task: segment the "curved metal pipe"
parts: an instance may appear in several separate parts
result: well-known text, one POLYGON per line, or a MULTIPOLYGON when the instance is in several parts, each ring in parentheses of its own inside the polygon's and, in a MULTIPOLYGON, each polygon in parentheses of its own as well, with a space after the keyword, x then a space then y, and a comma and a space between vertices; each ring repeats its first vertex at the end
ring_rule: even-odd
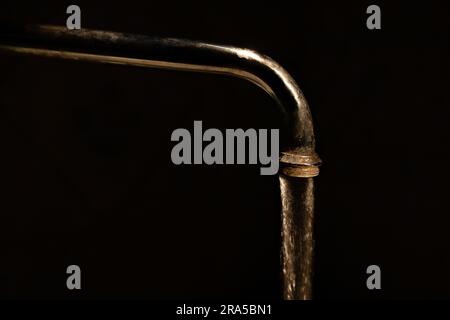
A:
POLYGON ((308 105, 301 90, 292 78, 280 65, 270 58, 252 50, 179 39, 150 37, 123 33, 87 30, 68 31, 65 27, 39 25, 26 27, 3 27, 0 32, 0 51, 21 54, 134 66, 229 75, 247 80, 257 85, 270 95, 276 101, 283 119, 286 132, 282 134, 280 159, 281 163, 280 183, 282 202, 282 255, 284 294, 285 299, 311 299, 312 223, 312 214, 313 192, 312 177, 318 176, 320 161, 314 150, 315 146, 312 119, 308 105), (295 191, 298 186, 300 191, 295 191))

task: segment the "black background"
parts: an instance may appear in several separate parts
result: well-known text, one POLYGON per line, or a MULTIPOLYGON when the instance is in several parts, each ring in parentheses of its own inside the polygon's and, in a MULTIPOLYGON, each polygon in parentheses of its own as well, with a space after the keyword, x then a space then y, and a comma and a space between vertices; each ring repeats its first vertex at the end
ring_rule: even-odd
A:
MULTIPOLYGON (((221 77, 2 55, 0 59, 1 200, 0 243, 0 298, 281 298, 279 259, 280 212, 277 177, 260 176, 258 166, 172 166, 170 159, 170 133, 178 127, 191 128, 194 120, 201 120, 209 128, 276 128, 280 123, 272 101, 256 87, 242 81, 221 77), (83 290, 77 292, 67 291, 65 268, 71 264, 81 265, 83 290)), ((313 1, 260 4, 221 2, 198 3, 77 1, 82 10, 82 27, 193 39, 252 48, 269 55, 282 64, 299 83, 311 107, 316 129, 317 150, 324 162, 316 187, 316 245, 314 295, 316 299, 355 298, 450 298, 449 212, 447 193, 450 104, 448 99, 449 9, 445 2, 401 3, 361 2, 353 4, 313 1), (366 268, 375 263, 382 269, 382 291, 369 291, 366 287, 366 268), (367 5, 379 4, 382 11, 382 31, 366 29, 367 5)), ((67 1, 25 3, 2 1, 1 21, 65 25, 67 1)))

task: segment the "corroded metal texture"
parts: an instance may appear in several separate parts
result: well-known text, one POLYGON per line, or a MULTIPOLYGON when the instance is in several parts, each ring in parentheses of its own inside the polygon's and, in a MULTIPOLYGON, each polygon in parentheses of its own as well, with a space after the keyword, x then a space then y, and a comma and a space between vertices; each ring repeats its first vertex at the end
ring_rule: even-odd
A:
POLYGON ((313 223, 314 201, 314 186, 312 178, 305 178, 301 179, 280 175, 280 183, 282 207, 282 268, 283 278, 284 298, 288 300, 297 299, 308 300, 312 298, 313 249, 313 223))
POLYGON ((312 177, 319 175, 320 158, 315 153, 314 131, 310 110, 302 92, 291 76, 276 62, 270 58, 253 50, 186 40, 167 38, 159 38, 113 32, 98 31, 85 29, 72 31, 62 27, 42 25, 23 27, 0 26, 0 51, 9 53, 30 55, 104 63, 143 67, 228 75, 248 80, 263 89, 276 101, 283 120, 280 161, 281 165, 280 185, 282 201, 283 241, 282 246, 285 299, 310 299, 311 293, 312 249, 313 187, 312 177))

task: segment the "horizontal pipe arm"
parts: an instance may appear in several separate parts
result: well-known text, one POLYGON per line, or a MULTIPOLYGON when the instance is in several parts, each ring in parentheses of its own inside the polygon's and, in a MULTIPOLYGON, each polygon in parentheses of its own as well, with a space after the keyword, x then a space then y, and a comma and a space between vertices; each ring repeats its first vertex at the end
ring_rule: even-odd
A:
POLYGON ((63 27, 41 25, 24 27, 3 27, 0 32, 0 50, 23 54, 107 63, 165 69, 229 75, 247 80, 259 86, 277 102, 286 132, 283 136, 281 162, 287 165, 285 173, 292 176, 314 176, 318 174, 318 167, 320 160, 314 152, 315 144, 312 120, 310 110, 301 90, 291 76, 276 62, 270 58, 252 50, 193 41, 169 38, 160 38, 114 32, 97 31, 85 29, 70 31, 63 27))

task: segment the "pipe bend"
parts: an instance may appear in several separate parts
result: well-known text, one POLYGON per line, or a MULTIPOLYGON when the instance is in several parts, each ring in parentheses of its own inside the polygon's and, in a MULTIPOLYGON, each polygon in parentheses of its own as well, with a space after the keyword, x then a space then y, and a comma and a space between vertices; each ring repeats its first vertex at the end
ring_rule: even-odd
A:
POLYGON ((270 95, 276 101, 281 113, 286 134, 283 135, 281 161, 285 166, 283 172, 289 176, 300 177, 311 177, 317 175, 320 161, 314 150, 315 144, 312 117, 306 100, 300 88, 286 70, 271 58, 252 50, 187 40, 168 38, 160 38, 114 32, 99 31, 86 29, 71 31, 59 26, 39 25, 23 27, 3 27, 0 32, 0 50, 14 53, 124 65, 228 75, 245 79, 257 85, 270 95))

